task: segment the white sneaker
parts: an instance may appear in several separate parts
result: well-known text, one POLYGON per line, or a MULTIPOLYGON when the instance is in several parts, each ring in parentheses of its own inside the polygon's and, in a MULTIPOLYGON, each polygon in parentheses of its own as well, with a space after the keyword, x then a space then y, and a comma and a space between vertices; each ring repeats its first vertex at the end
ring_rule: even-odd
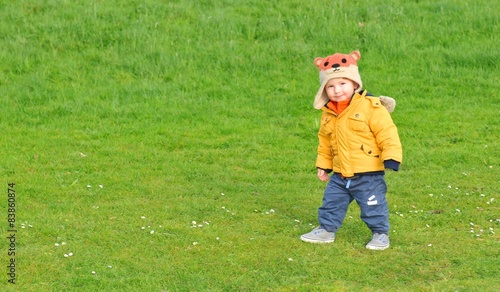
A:
POLYGON ((385 234, 374 233, 372 239, 366 246, 367 249, 376 250, 384 250, 390 247, 390 245, 389 236, 385 234))
POLYGON ((333 232, 329 232, 324 229, 317 227, 310 232, 302 235, 301 238, 302 241, 312 243, 330 243, 334 241, 335 239, 335 233, 333 232))

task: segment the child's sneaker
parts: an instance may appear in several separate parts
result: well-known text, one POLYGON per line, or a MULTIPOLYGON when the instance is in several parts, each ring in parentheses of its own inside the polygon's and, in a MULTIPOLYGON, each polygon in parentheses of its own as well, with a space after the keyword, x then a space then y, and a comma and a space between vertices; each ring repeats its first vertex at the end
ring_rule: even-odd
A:
POLYGON ((335 233, 333 232, 329 232, 324 229, 320 228, 322 227, 317 227, 310 232, 302 235, 301 238, 302 241, 312 243, 330 243, 334 241, 335 239, 335 233))
POLYGON ((366 246, 367 249, 376 250, 383 250, 388 249, 390 245, 389 236, 385 234, 374 233, 372 239, 366 246))

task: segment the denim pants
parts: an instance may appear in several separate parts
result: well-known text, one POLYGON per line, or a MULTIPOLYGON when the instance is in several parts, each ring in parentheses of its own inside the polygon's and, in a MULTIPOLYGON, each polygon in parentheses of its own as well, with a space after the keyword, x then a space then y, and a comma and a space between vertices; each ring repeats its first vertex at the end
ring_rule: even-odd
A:
POLYGON ((354 178, 343 178, 337 174, 333 174, 330 178, 326 188, 325 188, 322 206, 318 210, 318 218, 321 227, 330 232, 336 232, 341 226, 346 214, 349 205, 354 199, 360 207, 361 213, 361 218, 363 221, 373 233, 380 233, 389 234, 389 213, 386 198, 387 187, 384 178, 384 174, 371 174, 355 176, 354 178))

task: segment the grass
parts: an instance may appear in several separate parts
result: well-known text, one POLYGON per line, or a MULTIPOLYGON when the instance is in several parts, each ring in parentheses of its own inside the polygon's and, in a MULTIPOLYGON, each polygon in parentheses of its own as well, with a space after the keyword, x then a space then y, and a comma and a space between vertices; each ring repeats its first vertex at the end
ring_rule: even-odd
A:
MULTIPOLYGON (((16 285, 9 284, 5 267, 0 287, 5 291, 442 291, 494 291, 499 289, 499 207, 500 147, 498 51, 499 5, 494 1, 333 1, 113 1, 30 1, 0 2, 0 83, 1 171, 4 185, 16 183, 17 200, 16 285), (363 247, 371 235, 359 218, 357 205, 352 205, 334 244, 323 246, 301 243, 299 236, 314 227, 324 185, 316 179, 314 166, 319 113, 311 107, 319 83, 313 59, 338 51, 347 53, 356 49, 361 51, 360 69, 365 87, 374 94, 392 96, 399 102, 393 115, 404 147, 404 163, 399 173, 387 173, 392 231, 392 248, 383 252, 370 252, 363 247)), ((7 241, 4 237, 3 266, 8 266, 7 241)), ((9 229, 5 219, 0 229, 7 238, 9 229)), ((6 194, 3 214, 7 215, 6 194)))

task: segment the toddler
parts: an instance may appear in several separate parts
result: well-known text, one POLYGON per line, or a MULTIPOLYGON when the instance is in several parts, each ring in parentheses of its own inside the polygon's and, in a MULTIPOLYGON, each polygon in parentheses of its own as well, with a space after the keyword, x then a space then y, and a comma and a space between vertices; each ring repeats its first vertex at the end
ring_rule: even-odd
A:
MULTIPOLYGON (((361 56, 359 50, 348 54, 336 53, 325 58, 316 58, 314 64, 318 67, 321 85, 314 100, 314 108, 322 111, 318 136, 319 140, 316 163, 318 179, 328 182, 324 192, 322 205, 318 210, 319 227, 301 236, 302 241, 314 243, 329 243, 334 241, 336 233, 341 226, 350 203, 355 200, 361 209, 361 218, 372 232, 372 239, 365 247, 374 250, 384 250, 389 248, 389 213, 386 198, 387 188, 384 177, 385 168, 397 171, 402 161, 402 148, 396 127, 389 112, 379 98, 369 94, 363 89, 357 63, 361 56)), ((393 99, 384 97, 387 103, 393 99)))

